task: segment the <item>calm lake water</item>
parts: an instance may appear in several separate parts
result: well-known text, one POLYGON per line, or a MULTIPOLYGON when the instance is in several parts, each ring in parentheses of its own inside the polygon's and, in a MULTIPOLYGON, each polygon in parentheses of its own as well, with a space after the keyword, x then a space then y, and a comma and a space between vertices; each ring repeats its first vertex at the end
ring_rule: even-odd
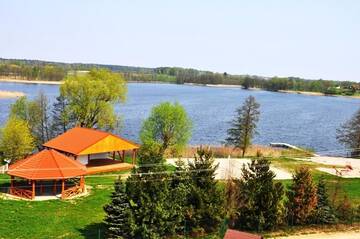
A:
MULTIPOLYGON (((182 104, 186 109, 193 122, 193 134, 190 143, 195 145, 202 144, 221 144, 226 137, 226 131, 229 126, 229 122, 234 116, 235 109, 241 105, 246 97, 253 95, 261 105, 261 115, 258 130, 259 134, 254 138, 254 143, 267 145, 271 142, 284 142, 303 147, 312 148, 321 154, 340 154, 344 152, 344 148, 335 140, 336 129, 344 122, 351 117, 360 106, 360 100, 341 97, 308 96, 304 95, 276 93, 263 91, 249 91, 238 89, 217 88, 167 84, 129 83, 128 88, 128 94, 126 103, 116 107, 123 119, 122 135, 137 142, 139 132, 142 122, 148 115, 152 106, 164 101, 176 101, 182 104)), ((24 84, 0 82, 0 90, 21 91, 27 94, 31 98, 35 97, 40 90, 44 91, 52 102, 59 93, 59 85, 24 84)), ((15 101, 14 99, 0 99, 0 122, 2 125, 8 116, 9 105, 15 101)))

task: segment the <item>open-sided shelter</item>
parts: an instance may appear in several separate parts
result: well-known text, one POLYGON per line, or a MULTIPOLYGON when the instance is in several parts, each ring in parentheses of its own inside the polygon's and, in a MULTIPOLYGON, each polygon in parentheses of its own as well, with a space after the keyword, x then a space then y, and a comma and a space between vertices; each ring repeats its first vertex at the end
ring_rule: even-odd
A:
POLYGON ((45 194, 57 195, 60 187, 60 194, 62 199, 74 196, 85 191, 85 181, 84 176, 86 173, 86 167, 80 163, 54 150, 45 149, 22 160, 20 160, 10 165, 7 172, 11 177, 10 194, 29 199, 34 199, 37 192, 41 195, 45 194), (69 179, 73 179, 70 185, 64 182, 69 179), (81 179, 77 180, 73 178, 81 179))
POLYGON ((125 152, 130 151, 132 155, 132 165, 134 165, 136 161, 136 152, 140 145, 108 132, 87 128, 75 127, 47 142, 43 146, 47 148, 54 149, 72 158, 89 167, 93 166, 110 165, 113 163, 109 162, 109 158, 115 159, 116 154, 119 154, 120 162, 125 164, 125 152))

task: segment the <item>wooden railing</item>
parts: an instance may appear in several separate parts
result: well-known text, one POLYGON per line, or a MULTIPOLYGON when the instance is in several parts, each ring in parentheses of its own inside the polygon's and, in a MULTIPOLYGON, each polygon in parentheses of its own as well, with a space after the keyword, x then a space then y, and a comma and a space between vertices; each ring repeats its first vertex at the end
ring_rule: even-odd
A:
POLYGON ((74 186, 72 187, 67 189, 63 191, 61 198, 63 199, 75 196, 81 193, 82 192, 82 188, 79 186, 74 186))
POLYGON ((31 190, 21 189, 13 187, 13 188, 10 189, 10 194, 16 196, 28 199, 32 199, 32 192, 31 190))

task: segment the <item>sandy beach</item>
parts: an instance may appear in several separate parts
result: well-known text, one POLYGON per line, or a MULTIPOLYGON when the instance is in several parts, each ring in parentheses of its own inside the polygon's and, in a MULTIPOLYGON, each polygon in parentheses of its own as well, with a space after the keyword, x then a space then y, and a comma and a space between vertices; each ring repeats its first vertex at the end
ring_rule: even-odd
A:
POLYGON ((59 85, 63 83, 62 81, 48 81, 28 80, 14 79, 4 78, 0 78, 0 82, 10 82, 14 83, 31 84, 46 84, 55 85, 59 85))
POLYGON ((0 90, 0 99, 7 98, 16 98, 18 97, 25 96, 25 93, 16 91, 4 91, 0 90))

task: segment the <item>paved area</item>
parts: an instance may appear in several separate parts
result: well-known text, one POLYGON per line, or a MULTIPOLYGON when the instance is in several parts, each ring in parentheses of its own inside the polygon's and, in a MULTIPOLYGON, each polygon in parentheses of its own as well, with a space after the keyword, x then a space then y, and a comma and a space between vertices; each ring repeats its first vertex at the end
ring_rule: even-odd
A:
MULTIPOLYGON (((228 179, 229 177, 236 178, 241 178, 241 170, 244 164, 246 167, 248 162, 249 164, 251 161, 250 159, 228 158, 216 158, 215 160, 215 164, 219 164, 219 166, 216 172, 216 174, 215 178, 218 179, 228 179)), ((276 175, 275 179, 291 179, 292 177, 291 173, 290 173, 285 170, 281 169, 271 166, 270 168, 276 175)), ((170 164, 175 165, 175 162, 179 159, 169 159, 166 161, 170 164)), ((190 162, 194 160, 193 158, 184 158, 180 159, 187 163, 189 160, 190 162)))
POLYGON ((360 233, 359 231, 355 231, 353 232, 342 232, 324 233, 310 234, 302 235, 298 235, 282 237, 276 237, 276 239, 359 239, 360 237, 360 233))

